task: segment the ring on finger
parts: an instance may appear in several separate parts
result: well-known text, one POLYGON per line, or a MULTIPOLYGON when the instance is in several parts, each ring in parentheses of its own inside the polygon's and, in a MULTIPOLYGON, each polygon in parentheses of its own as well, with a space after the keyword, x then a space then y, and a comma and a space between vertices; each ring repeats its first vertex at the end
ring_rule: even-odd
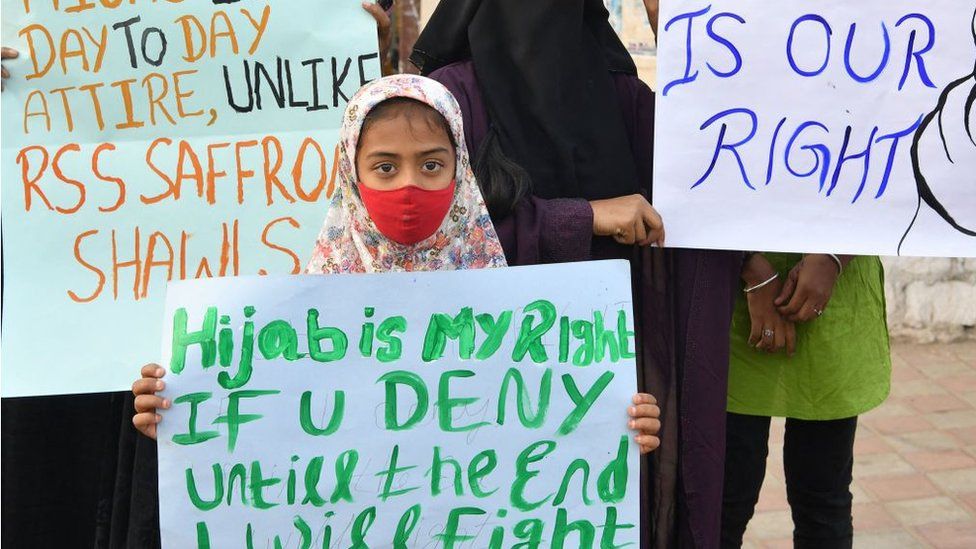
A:
POLYGON ((823 315, 824 314, 824 310, 822 308, 818 308, 814 307, 813 310, 815 314, 819 317, 823 315))
POLYGON ((775 331, 772 329, 764 329, 763 332, 763 337, 769 339, 773 338, 775 335, 775 331))

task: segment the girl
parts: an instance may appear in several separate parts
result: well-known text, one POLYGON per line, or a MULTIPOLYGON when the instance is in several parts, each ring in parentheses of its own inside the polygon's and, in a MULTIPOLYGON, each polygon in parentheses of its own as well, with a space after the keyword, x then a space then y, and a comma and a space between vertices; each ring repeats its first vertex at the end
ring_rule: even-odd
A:
POLYGON ((786 487, 794 525, 794 547, 850 548, 853 540, 851 480, 857 416, 879 406, 889 394, 891 364, 885 314, 883 271, 879 258, 812 254, 757 253, 750 256, 743 271, 744 291, 738 303, 732 326, 731 361, 728 402, 727 449, 722 528, 722 548, 740 548, 764 481, 771 417, 787 417, 783 453, 786 487))
MULTIPOLYGON (((340 137, 340 180, 306 273, 317 274, 444 270, 501 267, 507 264, 472 171, 464 141, 460 108, 448 89, 432 80, 414 75, 397 75, 381 79, 363 87, 351 100, 345 112, 340 137)), ((142 377, 133 384, 136 412, 132 422, 141 433, 155 439, 159 417, 156 408, 168 409, 172 403, 154 394, 164 387, 164 370, 153 363, 142 368, 142 377)), ((637 431, 635 439, 644 454, 658 447, 659 410, 650 394, 637 394, 628 408, 629 427, 637 431)))

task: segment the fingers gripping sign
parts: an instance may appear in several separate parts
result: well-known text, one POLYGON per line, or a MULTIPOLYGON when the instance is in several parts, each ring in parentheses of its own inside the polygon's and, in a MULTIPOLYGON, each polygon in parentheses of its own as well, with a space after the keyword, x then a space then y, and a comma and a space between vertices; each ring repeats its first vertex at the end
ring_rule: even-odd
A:
MULTIPOLYGON (((13 48, 5 47, 0 48, 0 57, 3 60, 9 60, 19 57, 19 52, 13 48)), ((0 86, 5 89, 7 79, 12 75, 4 64, 0 69, 0 73, 2 73, 2 79, 0 79, 0 86)))
POLYGON ((636 194, 627 196, 603 200, 595 200, 590 202, 593 212, 594 236, 612 236, 618 243, 628 245, 648 246, 654 244, 663 248, 665 240, 665 231, 662 218, 650 203, 640 194, 636 194))
POLYGON ((654 396, 644 393, 640 393, 633 396, 633 405, 628 408, 628 414, 631 418, 628 427, 637 432, 634 439, 639 445, 641 454, 646 454, 656 449, 661 444, 658 435, 661 427, 660 416, 660 409, 654 396))
POLYGON ((135 414, 132 420, 133 424, 138 431, 146 436, 155 440, 157 436, 157 426, 163 418, 157 411, 171 408, 171 401, 156 395, 165 388, 165 383, 162 379, 167 371, 157 364, 146 364, 141 371, 142 377, 133 383, 132 391, 135 396, 135 414))

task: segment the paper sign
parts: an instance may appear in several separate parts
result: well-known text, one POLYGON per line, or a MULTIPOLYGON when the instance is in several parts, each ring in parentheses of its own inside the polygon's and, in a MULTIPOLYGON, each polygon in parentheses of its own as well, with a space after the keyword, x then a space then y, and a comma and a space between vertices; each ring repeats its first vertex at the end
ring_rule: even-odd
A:
POLYGON ((3 396, 14 396, 120 390, 130 386, 135 366, 153 358, 167 279, 299 272, 311 251, 335 183, 337 131, 347 100, 363 83, 379 76, 375 23, 355 0, 173 1, 3 0, 3 45, 18 48, 21 58, 4 64, 12 73, 2 97, 3 266, 3 396))
POLYGON ((880 0, 848 1, 673 0, 662 2, 656 123, 654 202, 665 220, 670 246, 745 250, 928 256, 976 256, 976 15, 976 0, 880 0))
POLYGON ((211 547, 465 547, 619 547, 639 541, 639 458, 626 411, 636 390, 635 344, 628 263, 616 261, 456 272, 217 279, 173 284, 168 294, 163 345, 168 374, 165 395, 175 404, 164 414, 159 433, 159 493, 163 547, 211 547))

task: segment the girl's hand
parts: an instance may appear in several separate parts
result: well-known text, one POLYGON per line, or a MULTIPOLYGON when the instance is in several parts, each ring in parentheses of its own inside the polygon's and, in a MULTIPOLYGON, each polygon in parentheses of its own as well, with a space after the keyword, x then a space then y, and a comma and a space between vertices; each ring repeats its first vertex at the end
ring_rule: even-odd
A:
POLYGON ((593 212, 593 233, 598 236, 612 236, 618 243, 630 245, 634 244, 645 246, 655 243, 660 247, 664 247, 665 233, 664 226, 661 217, 645 198, 640 193, 628 196, 603 200, 595 200, 590 202, 593 212))
POLYGON ((379 46, 379 52, 381 64, 381 72, 384 77, 395 73, 390 62, 390 50, 392 42, 392 30, 391 19, 384 9, 378 4, 373 1, 367 0, 362 3, 363 9, 369 13, 376 20, 379 46))
MULTIPOLYGON (((749 344, 760 350, 772 353, 785 349, 788 355, 792 356, 795 350, 796 333, 794 323, 784 318, 776 307, 775 302, 785 284, 778 278, 765 286, 746 295, 751 324, 749 344)), ((776 274, 776 270, 760 252, 751 256, 744 266, 743 277, 747 287, 752 287, 765 281, 776 274)))
POLYGON ((660 410, 655 399, 651 394, 640 393, 633 396, 633 406, 628 407, 628 415, 632 418, 629 422, 629 428, 638 432, 634 440, 639 444, 641 456, 656 449, 660 444, 660 440, 657 435, 661 426, 660 419, 660 410))
MULTIPOLYGON (((0 59, 4 60, 17 58, 19 55, 18 51, 8 47, 2 47, 0 50, 0 59)), ((10 78, 10 74, 5 66, 0 66, 0 90, 5 89, 6 79, 10 78)))
POLYGON ((823 314, 828 304, 839 273, 838 264, 828 255, 806 255, 790 272, 775 302, 780 314, 793 322, 805 322, 815 319, 823 314))
POLYGON ((146 364, 141 371, 142 377, 133 383, 132 391, 135 396, 135 407, 136 413, 133 418, 133 424, 138 431, 155 441, 157 437, 157 426, 162 418, 156 413, 157 409, 169 409, 171 405, 170 401, 156 395, 155 393, 165 388, 165 384, 161 379, 165 374, 165 370, 157 364, 146 364))

